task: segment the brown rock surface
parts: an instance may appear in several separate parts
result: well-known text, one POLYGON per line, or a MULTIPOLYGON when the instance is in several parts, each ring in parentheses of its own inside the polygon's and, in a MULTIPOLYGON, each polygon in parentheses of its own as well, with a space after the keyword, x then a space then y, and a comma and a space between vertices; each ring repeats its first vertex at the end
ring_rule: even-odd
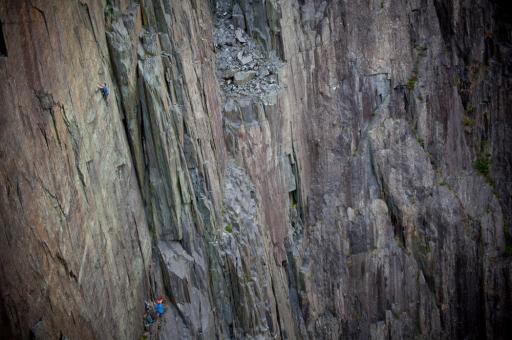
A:
POLYGON ((4 1, 0 6, 0 14, 9 57, 0 57, 0 74, 1 150, 0 175, 2 182, 0 194, 0 223, 2 230, 0 241, 2 308, 2 332, 27 339, 31 328, 38 338, 57 338, 61 336, 78 339, 99 338, 133 338, 140 333, 139 314, 144 310, 139 301, 144 300, 151 251, 149 236, 140 193, 120 114, 118 96, 113 87, 108 101, 103 100, 96 86, 99 81, 113 84, 104 30, 104 8, 97 2, 74 2, 64 7, 60 1, 43 1, 36 3, 25 1, 4 1))

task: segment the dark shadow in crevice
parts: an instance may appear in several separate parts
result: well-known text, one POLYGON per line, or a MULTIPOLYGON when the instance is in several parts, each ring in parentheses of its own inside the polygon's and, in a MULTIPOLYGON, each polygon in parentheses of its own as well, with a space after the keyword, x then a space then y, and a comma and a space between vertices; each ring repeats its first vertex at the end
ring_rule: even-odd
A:
POLYGON ((3 24, 4 23, 0 22, 0 57, 6 57, 8 56, 7 49, 6 41, 5 40, 3 30, 3 24))

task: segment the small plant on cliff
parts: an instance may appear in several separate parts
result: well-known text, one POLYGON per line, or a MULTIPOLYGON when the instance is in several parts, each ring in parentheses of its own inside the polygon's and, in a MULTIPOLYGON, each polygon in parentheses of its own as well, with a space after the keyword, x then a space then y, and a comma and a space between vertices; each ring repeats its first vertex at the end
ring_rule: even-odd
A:
POLYGON ((448 190, 453 192, 453 189, 451 185, 443 179, 439 184, 439 186, 442 186, 447 188, 448 190))
POLYGON ((482 175, 487 177, 489 174, 491 161, 489 156, 485 155, 479 155, 473 164, 474 168, 482 175))
POLYGON ((114 8, 111 2, 112 1, 107 1, 107 4, 104 10, 104 14, 107 27, 111 27, 113 19, 114 19, 115 15, 115 13, 114 8))
POLYGON ((418 79, 416 73, 413 73, 411 77, 408 81, 406 85, 408 89, 412 91, 415 87, 418 79))
POLYGON ((476 109, 472 104, 468 104, 466 108, 465 107, 465 112, 468 114, 470 114, 474 113, 476 109))
POLYGON ((512 236, 509 231, 509 229, 507 225, 503 225, 505 244, 506 244, 505 251, 505 256, 509 257, 512 256, 512 236))
POLYGON ((424 140, 420 137, 417 137, 417 140, 421 147, 424 148, 425 146, 424 140))
POLYGON ((347 257, 346 263, 346 267, 350 270, 353 266, 352 258, 350 256, 348 259, 347 257))
POLYGON ((463 122, 464 126, 472 127, 476 125, 476 121, 468 116, 465 115, 463 118, 463 122))
POLYGON ((226 232, 231 234, 233 231, 232 225, 230 224, 229 224, 225 226, 225 230, 226 232))
POLYGON ((496 185, 493 179, 491 178, 490 173, 490 171, 491 161, 489 154, 484 155, 479 155, 475 161, 474 161, 473 165, 476 171, 481 174, 489 185, 494 189, 495 195, 497 195, 496 189, 496 185))
POLYGON ((507 245, 505 249, 505 256, 509 257, 512 256, 512 245, 507 245))

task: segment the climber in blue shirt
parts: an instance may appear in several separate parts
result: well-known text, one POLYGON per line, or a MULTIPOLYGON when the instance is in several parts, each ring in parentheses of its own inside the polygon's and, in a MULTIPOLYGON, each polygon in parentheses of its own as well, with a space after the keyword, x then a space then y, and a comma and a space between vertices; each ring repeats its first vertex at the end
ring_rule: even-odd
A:
POLYGON ((102 83, 104 84, 99 83, 98 86, 98 87, 104 98, 106 100, 109 94, 109 89, 106 83, 102 83))
POLYGON ((159 316, 163 315, 165 311, 165 308, 163 303, 163 299, 161 296, 160 298, 156 300, 155 306, 155 310, 159 316))

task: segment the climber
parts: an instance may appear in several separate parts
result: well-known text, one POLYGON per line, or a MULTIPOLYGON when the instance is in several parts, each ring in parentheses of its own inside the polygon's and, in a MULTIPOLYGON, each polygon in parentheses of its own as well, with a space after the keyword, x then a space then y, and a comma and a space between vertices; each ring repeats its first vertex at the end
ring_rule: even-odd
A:
POLYGON ((101 84, 100 82, 98 85, 98 87, 103 96, 106 101, 107 99, 107 98, 109 94, 109 89, 106 83, 101 84))
POLYGON ((163 302, 164 301, 163 297, 159 297, 155 302, 155 309, 159 317, 164 314, 165 310, 165 308, 163 302))
POLYGON ((148 326, 154 323, 155 321, 153 317, 152 317, 150 313, 146 312, 144 315, 144 319, 147 326, 148 324, 148 326))

